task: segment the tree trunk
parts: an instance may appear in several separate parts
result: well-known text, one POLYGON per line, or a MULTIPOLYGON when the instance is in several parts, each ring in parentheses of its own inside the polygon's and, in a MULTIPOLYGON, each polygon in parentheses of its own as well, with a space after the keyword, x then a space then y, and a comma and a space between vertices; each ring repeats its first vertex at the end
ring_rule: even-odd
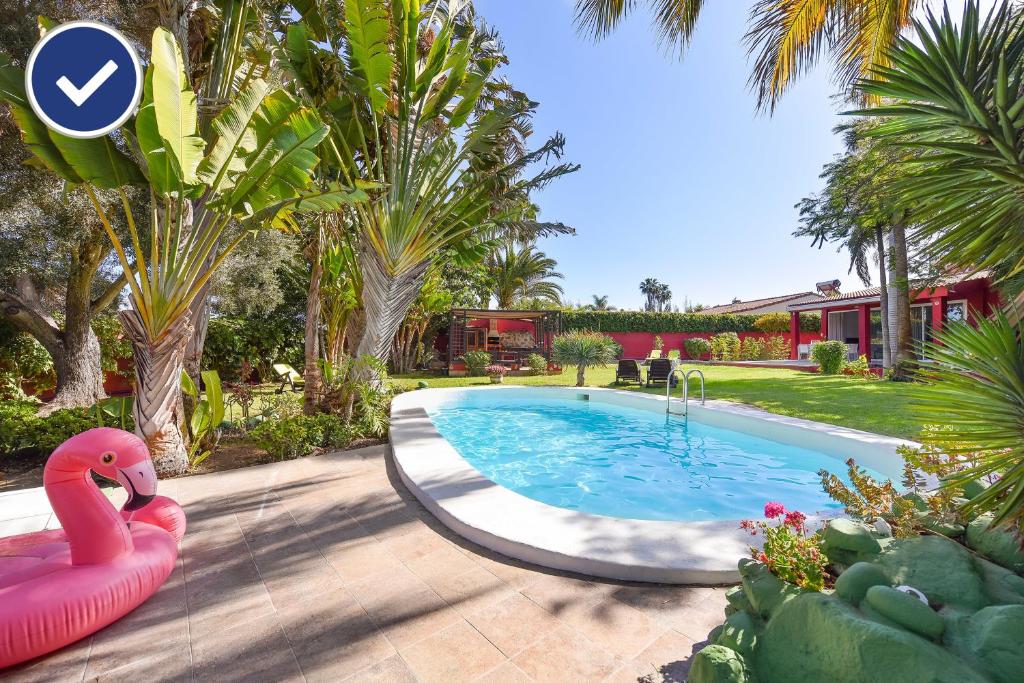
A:
POLYGON ((179 426, 179 396, 186 344, 194 331, 187 313, 183 315, 170 326, 166 334, 156 341, 150 339, 133 302, 131 309, 120 312, 120 318, 133 348, 136 370, 133 412, 137 434, 146 442, 158 475, 176 475, 184 473, 189 465, 188 456, 179 426))
POLYGON ((891 288, 896 290, 896 325, 895 330, 890 329, 890 334, 896 337, 894 361, 897 379, 905 379, 916 358, 913 348, 910 317, 909 274, 905 225, 901 218, 895 222, 891 228, 892 240, 892 271, 895 279, 889 283, 891 288))
MULTIPOLYGON (((372 249, 363 248, 360 252, 360 264, 363 276, 362 298, 365 312, 365 323, 362 336, 357 348, 357 356, 371 354, 385 364, 388 360, 393 340, 409 309, 419 293, 429 264, 424 262, 397 276, 390 274, 372 249)), ((376 380, 376 377, 361 377, 361 379, 376 380)), ((371 372, 367 368, 359 372, 371 372)))
POLYGON ((876 249, 879 261, 880 305, 880 312, 882 336, 882 365, 884 369, 889 369, 892 364, 892 356, 890 344, 889 310, 888 291, 887 265, 889 261, 886 257, 886 251, 884 233, 880 226, 875 228, 876 249))
POLYGON ((577 365, 577 376, 576 387, 583 387, 585 382, 585 369, 586 369, 584 365, 577 365))
POLYGON ((311 262, 311 270, 310 283, 307 295, 306 318, 305 323, 303 412, 309 416, 318 412, 317 403, 321 390, 321 374, 319 364, 319 335, 318 330, 320 319, 321 302, 320 287, 322 276, 322 267, 320 249, 320 239, 318 236, 310 246, 308 255, 311 262))
POLYGON ((103 385, 103 375, 99 342, 91 327, 91 312, 90 291, 94 269, 82 268, 76 258, 72 258, 65 301, 65 329, 61 330, 54 319, 46 312, 28 274, 19 275, 16 281, 17 293, 1 292, 0 297, 4 314, 18 329, 31 335, 45 348, 52 358, 56 378, 55 397, 39 411, 45 415, 64 408, 89 407, 107 397, 103 385))

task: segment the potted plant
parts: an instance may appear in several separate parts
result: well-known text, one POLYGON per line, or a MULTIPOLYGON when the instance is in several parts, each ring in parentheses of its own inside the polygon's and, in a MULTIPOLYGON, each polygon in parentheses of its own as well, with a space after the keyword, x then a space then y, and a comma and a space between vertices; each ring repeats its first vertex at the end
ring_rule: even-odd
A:
POLYGON ((509 370, 506 366, 499 364, 489 364, 484 369, 485 373, 490 377, 491 383, 502 383, 505 375, 509 370))

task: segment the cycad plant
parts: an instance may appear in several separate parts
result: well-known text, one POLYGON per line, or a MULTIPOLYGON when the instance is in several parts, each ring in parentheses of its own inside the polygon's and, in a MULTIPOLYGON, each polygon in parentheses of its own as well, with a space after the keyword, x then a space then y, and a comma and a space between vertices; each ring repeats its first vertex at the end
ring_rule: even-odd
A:
POLYGON ((310 192, 311 174, 319 159, 313 151, 328 133, 318 116, 285 92, 257 78, 250 78, 212 121, 208 140, 199 135, 196 97, 185 74, 180 47, 171 33, 159 28, 153 33, 151 59, 146 71, 143 100, 137 117, 113 136, 85 140, 68 138, 47 129, 31 110, 25 97, 23 72, 6 62, 0 65, 0 97, 8 102, 28 146, 43 165, 88 195, 112 243, 130 290, 130 308, 120 315, 133 348, 136 368, 134 415, 137 432, 145 439, 160 473, 182 473, 188 466, 187 452, 179 428, 177 411, 184 351, 194 328, 191 308, 224 258, 247 234, 243 229, 228 245, 218 244, 233 221, 251 230, 268 225, 288 229, 295 211, 330 211, 361 196, 339 185, 310 192), (95 187, 119 192, 131 242, 124 245, 111 227, 109 216, 96 198, 95 187), (150 216, 137 216, 123 189, 131 184, 148 185, 151 193, 150 216))
POLYGON ((990 319, 979 320, 976 328, 962 322, 948 323, 935 342, 926 345, 926 356, 933 361, 922 374, 927 383, 916 391, 916 410, 926 422, 943 425, 945 429, 925 431, 923 437, 928 444, 939 449, 952 459, 969 456, 976 464, 951 476, 945 484, 957 487, 982 478, 991 484, 964 506, 967 512, 994 512, 996 524, 1013 525, 1024 536, 1024 348, 1021 324, 1012 325, 1004 314, 999 314, 990 319))

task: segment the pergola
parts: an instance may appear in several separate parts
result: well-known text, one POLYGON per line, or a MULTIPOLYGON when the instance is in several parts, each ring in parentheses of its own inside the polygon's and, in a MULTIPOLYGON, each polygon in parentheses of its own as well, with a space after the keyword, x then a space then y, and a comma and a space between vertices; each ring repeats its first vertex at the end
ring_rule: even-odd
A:
POLYGON ((550 361, 552 340, 561 330, 561 312, 548 310, 497 310, 457 308, 451 310, 448 337, 448 368, 450 372, 453 362, 467 352, 476 350, 490 352, 493 363, 505 364, 516 370, 524 364, 527 355, 540 354, 550 361), (528 338, 523 332, 528 332, 533 343, 525 343, 528 338))

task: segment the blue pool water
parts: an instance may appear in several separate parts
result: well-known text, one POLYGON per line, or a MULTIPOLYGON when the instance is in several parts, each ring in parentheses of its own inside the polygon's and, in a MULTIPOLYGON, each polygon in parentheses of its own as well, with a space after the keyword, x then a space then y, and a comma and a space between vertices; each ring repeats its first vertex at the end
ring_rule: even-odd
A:
POLYGON ((658 412, 569 398, 513 397, 502 391, 472 392, 428 412, 437 429, 471 465, 493 481, 520 494, 551 505, 600 515, 649 520, 707 520, 761 517, 765 502, 772 500, 809 514, 840 508, 822 490, 817 471, 823 468, 846 478, 843 460, 822 453, 719 427, 658 412))

